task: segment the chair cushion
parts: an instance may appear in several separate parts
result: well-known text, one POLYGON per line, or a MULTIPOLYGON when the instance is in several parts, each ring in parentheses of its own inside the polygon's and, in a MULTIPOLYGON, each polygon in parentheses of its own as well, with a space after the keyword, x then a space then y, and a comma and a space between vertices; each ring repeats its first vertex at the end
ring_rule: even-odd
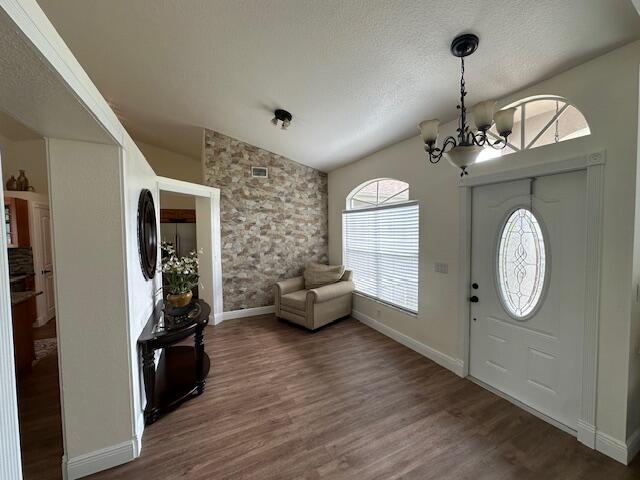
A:
POLYGON ((282 305, 293 308, 300 311, 305 311, 306 307, 306 300, 307 290, 300 290, 282 296, 281 301, 282 305))
POLYGON ((340 281, 345 271, 344 265, 325 265, 312 262, 307 265, 307 266, 304 272, 305 286, 306 289, 310 289, 317 288, 340 281))

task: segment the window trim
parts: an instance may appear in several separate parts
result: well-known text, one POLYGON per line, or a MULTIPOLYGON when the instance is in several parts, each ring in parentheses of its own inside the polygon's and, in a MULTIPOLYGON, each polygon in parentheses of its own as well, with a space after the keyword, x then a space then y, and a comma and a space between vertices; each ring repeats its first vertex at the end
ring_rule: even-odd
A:
POLYGON ((394 208, 404 207, 419 204, 419 200, 408 200, 410 201, 398 202, 390 204, 380 204, 376 206, 350 209, 348 208, 343 210, 342 213, 344 214, 359 213, 369 211, 373 211, 394 208))
MULTIPOLYGON (((561 143, 572 139, 585 137, 591 135, 591 127, 585 115, 579 108, 564 97, 557 95, 537 95, 524 98, 511 103, 503 108, 520 108, 520 148, 508 141, 506 145, 514 151, 503 154, 507 155, 533 149, 552 144, 538 145, 534 145, 540 138, 564 114, 569 107, 573 107, 584 119, 589 133, 581 136, 565 140, 560 140, 556 143, 561 143), (554 116, 542 128, 528 144, 525 144, 526 129, 527 122, 526 111, 526 105, 534 103, 539 101, 557 101, 564 104, 554 116)), ((501 139, 501 137, 488 129, 487 134, 495 139, 501 139)))
MULTIPOLYGON (((382 202, 378 203, 379 193, 379 187, 376 188, 376 203, 369 202, 364 200, 357 200, 366 203, 367 203, 375 207, 384 204, 393 198, 406 191, 410 192, 410 183, 395 178, 387 177, 380 177, 363 182, 357 186, 347 195, 345 204, 346 206, 346 210, 357 210, 359 211, 369 207, 352 207, 352 199, 362 190, 373 183, 377 183, 388 180, 401 182, 406 185, 406 188, 390 196, 382 202)), ((403 202, 397 202, 392 204, 395 205, 403 202)))

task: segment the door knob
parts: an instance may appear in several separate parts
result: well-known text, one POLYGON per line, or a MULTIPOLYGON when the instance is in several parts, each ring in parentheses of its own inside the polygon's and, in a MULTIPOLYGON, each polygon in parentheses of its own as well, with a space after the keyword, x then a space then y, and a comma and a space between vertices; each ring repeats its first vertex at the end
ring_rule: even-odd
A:
POLYGON ((40 273, 44 274, 48 274, 53 272, 50 270, 42 270, 43 271, 40 273))
POLYGON ((471 296, 469 300, 472 303, 477 303, 479 302, 479 298, 478 297, 474 295, 475 296, 471 296))

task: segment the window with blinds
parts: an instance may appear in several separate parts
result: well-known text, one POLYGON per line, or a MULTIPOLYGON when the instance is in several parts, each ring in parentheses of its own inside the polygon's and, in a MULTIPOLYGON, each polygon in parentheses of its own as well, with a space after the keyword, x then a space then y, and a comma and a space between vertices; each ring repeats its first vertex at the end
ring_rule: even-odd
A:
POLYGON ((357 292, 416 314, 418 307, 419 214, 419 207, 416 201, 393 204, 348 210, 343 211, 343 257, 346 268, 353 271, 355 286, 357 292))

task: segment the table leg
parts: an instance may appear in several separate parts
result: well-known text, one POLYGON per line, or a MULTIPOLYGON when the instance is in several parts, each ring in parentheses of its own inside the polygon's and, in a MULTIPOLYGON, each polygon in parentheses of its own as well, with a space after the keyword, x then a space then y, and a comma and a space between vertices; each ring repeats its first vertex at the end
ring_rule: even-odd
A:
POLYGON ((206 381, 204 377, 203 367, 204 353, 204 325, 197 325, 195 333, 195 352, 196 374, 196 380, 197 394, 199 395, 203 393, 206 381))
POLYGON ((155 395, 155 350, 146 345, 142 347, 143 374, 146 398, 146 405, 144 413, 146 424, 152 424, 157 418, 154 399, 155 395))

